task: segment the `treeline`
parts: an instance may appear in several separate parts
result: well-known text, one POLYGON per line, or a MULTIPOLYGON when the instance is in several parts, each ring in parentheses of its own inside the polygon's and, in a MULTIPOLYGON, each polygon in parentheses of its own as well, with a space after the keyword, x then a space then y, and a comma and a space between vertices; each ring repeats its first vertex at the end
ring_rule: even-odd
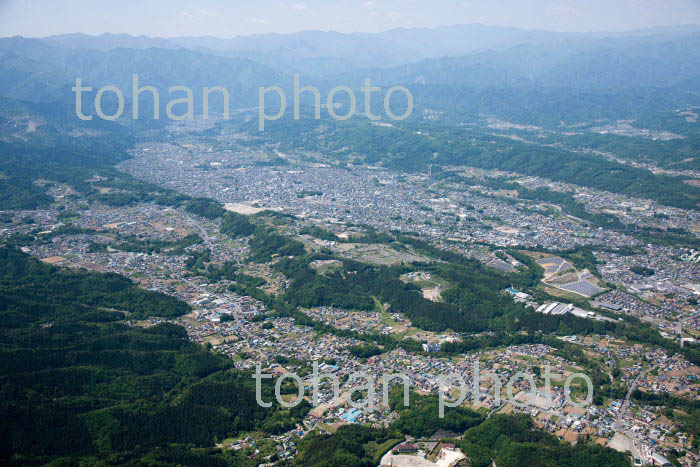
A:
POLYGON ((700 152, 700 133, 695 124, 685 121, 685 117, 669 113, 665 115, 661 113, 655 118, 649 116, 633 123, 636 128, 644 128, 655 127, 681 135, 683 138, 668 140, 655 140, 647 137, 597 133, 589 132, 582 134, 562 136, 555 136, 556 139, 571 148, 586 148, 610 153, 622 158, 637 162, 649 162, 662 167, 699 170, 700 162, 696 157, 700 152))
MULTIPOLYGON (((418 327, 439 332, 448 329, 465 332, 520 333, 536 334, 542 332, 563 335, 608 334, 663 348, 673 353, 680 352, 692 362, 700 362, 700 350, 695 346, 680 347, 641 321, 628 316, 617 322, 591 320, 569 314, 553 316, 527 310, 520 304, 514 302, 503 290, 510 285, 529 290, 537 285, 542 276, 542 269, 530 258, 514 250, 507 251, 526 266, 514 274, 506 274, 488 267, 477 260, 450 251, 437 248, 420 239, 400 233, 372 234, 378 242, 410 247, 441 262, 430 265, 375 266, 322 254, 305 254, 301 243, 272 231, 269 227, 254 224, 248 217, 237 214, 231 217, 236 225, 251 226, 253 233, 250 243, 257 261, 269 261, 274 256, 283 256, 274 267, 290 279, 291 283, 282 297, 269 297, 260 290, 243 283, 234 285, 232 290, 270 302, 269 307, 282 315, 293 317, 298 324, 316 327, 319 332, 345 332, 315 321, 300 311, 296 307, 333 306, 346 309, 371 310, 375 308, 375 298, 390 305, 393 311, 404 313, 418 327), (400 275, 418 268, 449 278, 452 286, 442 292, 443 302, 434 302, 423 297, 418 286, 400 281, 400 275), (343 268, 319 275, 309 264, 316 259, 339 259, 343 268)), ((589 247, 560 252, 578 267, 595 270, 596 261, 589 247)), ((420 343, 408 341, 397 343, 380 335, 367 336, 355 333, 351 337, 382 345, 389 350, 400 344, 421 352, 420 343)), ((600 378, 602 384, 612 391, 617 390, 600 378)), ((452 348, 450 352, 467 351, 468 345, 462 349, 452 348)))
MULTIPOLYGON (((208 448, 216 441, 244 431, 262 430, 272 433, 286 432, 301 420, 309 407, 305 402, 290 411, 277 406, 266 410, 255 403, 255 385, 250 374, 233 371, 231 360, 206 351, 190 341, 184 328, 171 324, 161 324, 146 329, 124 326, 125 314, 109 309, 114 308, 133 311, 129 317, 177 316, 190 310, 185 303, 158 293, 140 290, 126 279, 114 274, 90 274, 59 270, 41 263, 16 250, 3 247, 0 251, 0 396, 0 464, 43 464, 62 456, 69 464, 107 462, 125 464, 141 459, 173 459, 173 464, 188 459, 207 459, 206 464, 246 465, 235 455, 213 457, 213 452, 192 450, 197 447, 208 448)), ((273 400, 273 385, 265 383, 263 389, 266 400, 273 400)))
POLYGON ((234 238, 253 236, 248 243, 251 249, 251 260, 262 263, 269 261, 275 256, 292 256, 304 254, 304 245, 298 241, 277 233, 272 229, 263 225, 251 222, 248 216, 225 210, 219 202, 205 198, 198 198, 188 202, 185 207, 186 211, 211 219, 221 218, 220 232, 234 238))
POLYGON ((232 284, 229 289, 239 294, 253 297, 263 303, 269 311, 268 315, 259 317, 262 320, 267 318, 282 317, 292 318, 295 325, 311 327, 319 334, 330 334, 349 339, 355 339, 374 346, 382 346, 382 351, 387 352, 398 347, 403 348, 408 351, 419 353, 423 352, 422 343, 414 339, 406 338, 399 340, 390 335, 375 333, 361 333, 346 329, 341 329, 312 318, 281 297, 268 294, 261 289, 253 286, 242 284, 232 284))
POLYGON ((154 184, 136 178, 110 167, 102 167, 93 171, 97 177, 89 182, 84 179, 78 182, 72 182, 71 185, 91 202, 97 201, 115 207, 120 207, 142 203, 153 203, 163 206, 177 207, 189 200, 189 196, 182 194, 170 189, 160 187, 154 184))
MULTIPOLYGON (((41 179, 78 185, 97 171, 111 166, 129 157, 125 149, 134 139, 127 131, 117 130, 108 137, 74 137, 56 132, 44 138, 36 138, 25 141, 12 143, 0 142, 0 173, 4 174, 0 182, 0 209, 31 209, 48 204, 54 200, 45 194, 43 189, 33 182, 41 179)), ((117 129, 118 124, 112 128, 117 129)))
POLYGON ((343 261, 343 271, 333 271, 323 275, 317 273, 309 265, 313 260, 327 257, 316 255, 299 258, 283 258, 275 265, 275 269, 287 276, 291 282, 284 295, 284 299, 293 305, 305 307, 330 306, 346 309, 363 310, 369 311, 374 309, 376 305, 368 290, 357 284, 354 277, 361 264, 348 261, 343 261))
POLYGON ((248 217, 234 212, 226 212, 221 215, 222 219, 221 232, 233 238, 249 236, 255 232, 255 225, 248 220, 248 217))
POLYGON ((28 181, 16 178, 2 178, 0 181, 0 209, 7 210, 30 210, 53 202, 53 198, 45 193, 44 189, 28 181))
POLYGON ((280 260, 275 267, 293 281, 284 296, 292 304, 309 307, 318 306, 334 306, 347 309, 370 310, 376 307, 373 296, 390 305, 392 311, 404 313, 418 326, 430 330, 441 331, 449 328, 458 331, 482 331, 497 327, 503 328, 505 324, 502 318, 509 313, 521 312, 525 309, 501 292, 509 285, 508 277, 484 266, 477 261, 420 244, 418 240, 409 241, 444 260, 455 259, 461 264, 444 264, 423 268, 450 278, 455 285, 443 293, 444 303, 425 299, 417 286, 400 280, 400 275, 416 268, 407 266, 374 266, 343 259, 342 269, 323 274, 316 273, 309 265, 312 260, 328 258, 321 255, 312 255, 302 258, 280 260))
POLYGON ((427 330, 441 331, 448 329, 465 332, 504 331, 549 332, 561 335, 603 333, 619 333, 617 323, 580 318, 569 314, 553 316, 526 310, 524 306, 515 302, 503 290, 511 284, 530 286, 536 284, 537 272, 530 269, 509 276, 485 266, 476 260, 423 245, 418 240, 412 240, 412 244, 421 246, 421 251, 437 255, 444 261, 452 259, 455 263, 439 263, 419 268, 450 279, 452 285, 442 292, 443 302, 435 302, 424 298, 417 285, 400 281, 401 274, 417 268, 412 266, 374 266, 343 259, 341 269, 320 275, 308 265, 314 260, 332 258, 318 254, 294 258, 283 258, 274 267, 292 280, 283 298, 291 304, 304 307, 327 306, 358 310, 373 310, 376 306, 374 297, 390 305, 391 311, 404 313, 417 326, 427 330))
POLYGON ((281 463, 285 466, 324 467, 372 467, 379 464, 382 456, 402 440, 406 433, 414 432, 420 436, 428 436, 438 429, 451 430, 464 437, 460 439, 446 440, 456 444, 469 458, 469 465, 475 467, 489 467, 494 464, 503 467, 535 466, 540 467, 587 467, 591 465, 606 467, 626 467, 629 463, 627 456, 611 449, 583 442, 574 446, 560 441, 553 435, 535 428, 529 415, 496 415, 486 420, 481 415, 464 408, 446 408, 446 417, 441 420, 427 415, 423 416, 423 409, 438 411, 424 398, 415 398, 416 410, 412 406, 402 411, 399 419, 387 428, 379 429, 356 425, 343 426, 333 435, 311 434, 299 441, 297 458, 281 463), (436 423, 422 429, 419 424, 429 418, 435 418, 436 423), (402 429, 402 424, 406 424, 407 432, 402 429))
POLYGON ((305 251, 303 243, 278 233, 269 227, 257 225, 252 237, 249 242, 251 250, 251 260, 261 263, 270 261, 273 257, 280 256, 296 256, 303 255, 305 251))
POLYGON ((482 139, 477 149, 471 147, 472 153, 476 152, 473 157, 468 158, 468 163, 482 168, 504 170, 548 178, 553 180, 576 184, 607 191, 654 200, 666 205, 689 209, 699 209, 700 193, 697 189, 684 183, 677 177, 655 174, 647 170, 632 167, 603 159, 599 157, 585 155, 547 147, 531 145, 506 139, 496 138, 496 146, 488 142, 490 135, 482 139))
POLYGON ((623 454, 608 448, 584 443, 580 443, 575 446, 559 441, 555 436, 534 427, 532 420, 528 415, 506 415, 496 414, 481 424, 466 431, 462 440, 457 441, 457 444, 470 459, 472 467, 489 467, 494 464, 503 467, 537 466, 542 467, 587 467, 592 465, 610 467, 625 467, 629 465, 627 457, 623 454))
POLYGON ((358 358, 365 359, 381 354, 382 352, 380 348, 374 345, 368 344, 359 345, 351 346, 349 350, 351 354, 358 358))
MULTIPOLYGON (((480 185, 494 189, 505 189, 517 191, 520 198, 533 201, 546 202, 558 205, 562 208, 562 214, 570 214, 585 221, 589 222, 592 227, 600 227, 617 231, 636 238, 645 243, 664 246, 695 248, 700 248, 700 240, 691 233, 672 228, 664 229, 653 227, 622 223, 617 216, 605 213, 593 213, 586 210, 584 204, 577 202, 573 196, 573 192, 555 192, 544 188, 528 189, 508 179, 487 177, 480 179, 465 176, 452 172, 445 172, 436 176, 437 179, 472 185, 480 185)), ((508 198, 500 198, 504 202, 514 202, 508 198)), ((655 217, 663 218, 664 214, 656 214, 655 217)))
POLYGON ((444 408, 444 418, 439 418, 439 401, 437 395, 419 396, 414 392, 409 392, 409 407, 404 406, 403 389, 401 385, 393 386, 389 400, 390 408, 399 414, 399 418, 390 426, 393 430, 419 438, 428 438, 440 429, 451 432, 460 434, 484 421, 484 417, 473 410, 462 406, 444 408))
POLYGON ((331 435, 324 435, 313 433, 300 440, 298 446, 298 453, 295 458, 280 465, 289 467, 374 467, 378 465, 384 452, 397 443, 397 439, 392 440, 391 435, 387 430, 376 429, 358 425, 347 425, 339 428, 337 432, 331 435))
POLYGON ((637 403, 649 406, 664 407, 664 415, 682 423, 684 430, 696 438, 694 446, 696 447, 700 444, 697 438, 700 434, 700 400, 679 396, 672 395, 668 393, 649 393, 643 392, 638 389, 632 392, 632 399, 637 403))
POLYGON ((616 216, 605 213, 592 213, 586 210, 584 205, 575 201, 572 193, 555 192, 541 188, 534 190, 530 190, 523 188, 517 188, 521 198, 549 202, 560 205, 564 212, 589 222, 592 227, 601 227, 621 232, 647 243, 664 246, 696 248, 700 247, 700 239, 688 232, 679 232, 672 229, 662 229, 653 227, 624 224, 616 216))
POLYGON ((446 166, 467 165, 487 169, 506 170, 633 196, 656 200, 665 205, 690 209, 699 209, 700 192, 677 177, 655 174, 649 171, 607 160, 602 157, 572 152, 565 149, 525 143, 472 128, 456 127, 451 123, 407 123, 400 127, 379 127, 356 119, 340 122, 327 119, 322 121, 281 119, 266 127, 265 137, 276 142, 282 141, 283 149, 321 150, 345 164, 358 159, 362 162, 410 172, 427 172, 429 163, 437 167, 446 166), (317 138, 322 130, 324 138, 317 138))
POLYGON ((24 326, 38 319, 59 322, 75 319, 71 312, 82 310, 86 313, 82 319, 86 316, 92 317, 94 321, 114 321, 125 316, 120 311, 127 312, 132 319, 142 319, 149 316, 172 318, 183 315, 190 311, 189 305, 174 298, 157 292, 143 290, 127 278, 113 273, 95 274, 80 271, 64 270, 43 264, 14 248, 4 247, 0 249, 0 284, 3 288, 4 322, 6 326, 17 327, 24 326), (24 294, 24 289, 20 289, 19 285, 32 292, 24 294), (67 304, 88 308, 77 308, 73 306, 66 309, 67 304))
POLYGON ((211 220, 221 217, 223 217, 226 211, 220 203, 214 200, 207 198, 195 198, 185 203, 185 210, 192 213, 211 220))
POLYGON ((304 227, 299 230, 299 234, 304 235, 309 235, 316 238, 323 240, 331 241, 342 242, 343 240, 333 233, 327 230, 320 227, 313 225, 315 226, 304 227))
POLYGON ((638 275, 649 277, 655 274, 655 270, 650 268, 648 268, 641 266, 632 266, 631 268, 630 266, 630 271, 638 275))
POLYGON ((539 188, 532 190, 517 185, 517 189, 520 198, 548 202, 561 206, 563 210, 563 214, 569 214, 573 216, 590 222, 592 227, 602 227, 612 229, 622 229, 625 227, 617 216, 605 213, 592 213, 586 210, 584 205, 575 200, 572 193, 568 192, 557 192, 549 190, 545 188, 539 188))

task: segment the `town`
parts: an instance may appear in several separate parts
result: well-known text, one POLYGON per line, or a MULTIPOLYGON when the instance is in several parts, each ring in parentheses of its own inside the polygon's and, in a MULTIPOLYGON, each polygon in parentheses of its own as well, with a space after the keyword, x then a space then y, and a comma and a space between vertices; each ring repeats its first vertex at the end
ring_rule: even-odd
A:
MULTIPOLYGON (((422 329, 401 312, 378 300, 373 309, 359 310, 334 306, 301 307, 302 313, 336 332, 320 332, 289 317, 271 318, 269 307, 261 298, 247 295, 234 285, 249 282, 269 296, 281 296, 290 286, 290 280, 274 266, 283 258, 253 261, 250 238, 222 235, 219 221, 176 208, 141 202, 123 207, 91 202, 66 184, 52 183, 45 186, 56 201, 50 208, 3 213, 8 219, 0 233, 3 239, 17 239, 22 250, 50 265, 124 274, 145 288, 177 297, 192 306, 192 312, 172 321, 185 327, 191 340, 229 357, 238 369, 253 370, 258 365, 276 379, 299 375, 304 389, 312 388, 312 362, 340 382, 340 397, 327 382, 320 384, 318 403, 295 430, 269 439, 255 434, 219 441, 220 448, 256 453, 256 445, 273 442, 277 458, 293 458, 298 439, 313 431, 332 433, 347 424, 389 425, 398 415, 383 402, 384 378, 372 378, 371 386, 349 377, 354 373, 410 375, 411 390, 423 395, 447 394, 446 404, 452 404, 459 386, 453 379, 441 393, 442 375, 457 374, 471 388, 475 363, 492 376, 479 379, 481 398, 461 402, 487 416, 497 413, 525 413, 532 417, 537 426, 570 443, 591 443, 607 446, 648 463, 671 453, 684 453, 683 465, 694 465, 699 459, 691 448, 698 441, 672 421, 673 412, 631 397, 638 391, 698 398, 700 369, 678 353, 602 333, 568 334, 555 339, 581 350, 587 362, 566 356, 548 344, 523 344, 451 354, 445 351, 466 334, 449 329, 438 332, 422 329), (601 394, 596 386, 592 404, 566 404, 586 400, 586 383, 570 376, 589 372, 592 361, 626 390, 601 394), (362 353, 371 335, 421 343, 417 349, 399 346, 387 351, 362 353), (238 276, 216 280, 196 271, 203 254, 210 265, 234 267, 238 276), (356 407, 351 394, 369 390, 373 397, 356 407), (545 367, 552 372, 551 398, 545 397, 545 367), (527 380, 517 374, 532 375, 535 387, 527 380), (38 241, 20 240, 32 234, 38 241)), ((693 345, 700 336, 698 306, 700 266, 698 250, 647 243, 633 233, 597 227, 548 203, 523 199, 511 190, 494 188, 491 179, 513 179, 526 188, 575 193, 574 197, 591 213, 606 213, 631 224, 699 231, 700 213, 610 193, 516 174, 462 167, 453 171, 473 182, 425 174, 403 175, 370 166, 348 170, 332 166, 317 155, 283 154, 275 149, 245 149, 246 137, 222 134, 220 140, 240 139, 236 150, 215 150, 209 137, 200 142, 197 129, 175 126, 169 142, 141 144, 119 168, 140 179, 192 196, 218 200, 231 212, 252 216, 302 244, 307 252, 323 252, 337 259, 316 260, 309 266, 320 275, 334 273, 347 260, 378 266, 418 265, 400 279, 420 289, 424 298, 440 304, 452 280, 424 269, 436 260, 415 247, 361 239, 394 232, 419 237, 438 249, 476 260, 498 274, 514 274, 532 260, 542 271, 542 278, 526 292, 509 286, 500 293, 532 311, 550 316, 569 315, 603 325, 631 316, 660 331, 669 342, 693 345)), ((385 455, 381 465, 455 465, 466 456, 448 441, 459 434, 435 433, 425 439, 407 439, 385 455)), ((166 319, 130 320, 131 327, 151 327, 166 319)), ((104 195, 119 195, 120 189, 89 182, 104 195)), ((282 394, 283 401, 294 404, 298 394, 282 394)))

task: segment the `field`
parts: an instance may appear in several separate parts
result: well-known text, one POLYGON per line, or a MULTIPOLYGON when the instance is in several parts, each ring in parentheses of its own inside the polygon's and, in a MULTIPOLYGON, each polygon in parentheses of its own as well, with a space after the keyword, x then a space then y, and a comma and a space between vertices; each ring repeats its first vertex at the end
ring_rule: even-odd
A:
POLYGON ((386 244, 370 244, 349 243, 345 244, 340 244, 338 247, 345 256, 363 262, 379 265, 391 265, 421 261, 429 261, 429 259, 423 256, 408 250, 404 251, 399 251, 386 244))

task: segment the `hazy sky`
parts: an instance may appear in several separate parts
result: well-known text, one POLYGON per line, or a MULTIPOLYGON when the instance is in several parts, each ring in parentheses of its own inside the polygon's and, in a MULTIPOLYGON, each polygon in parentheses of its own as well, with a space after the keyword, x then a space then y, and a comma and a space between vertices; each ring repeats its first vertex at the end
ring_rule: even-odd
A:
POLYGON ((225 37, 246 34, 278 32, 287 33, 303 30, 332 30, 344 32, 365 31, 380 31, 400 27, 432 27, 437 25, 474 23, 565 31, 629 30, 659 25, 700 24, 700 0, 377 0, 148 0, 0 0, 0 36, 22 35, 35 37, 72 32, 99 34, 104 32, 138 34, 166 37, 192 35, 211 35, 225 37))

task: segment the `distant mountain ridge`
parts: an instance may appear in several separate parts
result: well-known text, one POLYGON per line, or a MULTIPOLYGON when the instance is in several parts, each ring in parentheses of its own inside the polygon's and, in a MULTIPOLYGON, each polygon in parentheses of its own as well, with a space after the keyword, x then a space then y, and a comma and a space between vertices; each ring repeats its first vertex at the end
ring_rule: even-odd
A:
POLYGON ((280 72, 245 58, 238 57, 234 58, 222 57, 186 49, 138 48, 117 48, 106 51, 95 49, 73 49, 51 46, 40 40, 15 37, 0 40, 0 92, 2 96, 36 102, 47 102, 60 101, 71 104, 76 100, 72 88, 76 78, 81 78, 83 86, 90 86, 96 90, 105 85, 116 85, 126 97, 131 95, 133 74, 139 74, 139 86, 155 86, 161 94, 161 104, 166 104, 169 86, 185 85, 197 92, 200 101, 203 86, 223 86, 229 89, 232 106, 248 106, 256 104, 258 86, 276 85, 286 80, 280 72))
POLYGON ((524 44, 542 44, 570 40, 593 40, 654 35, 672 37, 691 34, 700 34, 700 26, 691 25, 674 28, 657 28, 619 33, 568 33, 489 26, 478 24, 468 24, 430 28, 403 28, 374 33, 342 33, 330 31, 305 31, 289 34, 260 34, 221 38, 212 36, 164 38, 107 33, 97 36, 76 33, 50 36, 39 39, 48 45, 65 48, 81 48, 107 51, 116 48, 161 48, 170 49, 183 48, 229 56, 256 53, 283 59, 295 58, 299 60, 341 58, 354 66, 389 67, 430 58, 464 55, 484 50, 502 50, 524 44))
MULTIPOLYGON (((690 25, 673 28, 657 28, 619 33, 567 33, 488 26, 473 24, 430 28, 396 29, 378 33, 346 33, 315 31, 306 31, 290 34, 264 34, 233 37, 229 39, 214 37, 185 37, 163 38, 109 33, 96 36, 75 33, 32 39, 51 47, 60 56, 65 50, 84 49, 108 53, 120 48, 178 50, 237 59, 247 59, 286 74, 298 73, 314 78, 343 78, 364 75, 378 76, 379 81, 391 82, 480 86, 503 86, 539 84, 549 86, 606 87, 672 86, 700 76, 700 26, 690 25)), ((19 43, 22 38, 8 38, 0 41, 19 43)))
POLYGON ((63 48, 86 49, 92 49, 104 51, 108 51, 117 48, 131 48, 142 49, 155 47, 156 48, 173 49, 181 47, 167 39, 147 36, 143 35, 135 36, 123 33, 119 34, 106 33, 96 36, 79 33, 69 33, 71 34, 54 35, 38 39, 48 45, 63 48))
MULTIPOLYGON (((616 39, 600 39, 584 41, 570 40, 539 44, 528 43, 497 51, 491 50, 460 56, 433 58, 395 67, 371 70, 379 83, 392 83, 444 84, 489 87, 527 85, 579 88, 623 88, 655 86, 659 87, 676 86, 700 75, 700 33, 670 38, 653 36, 627 37, 616 39)), ((356 73, 355 81, 363 73, 356 73)))
MULTIPOLYGON (((302 75, 302 85, 314 85, 324 93, 341 84, 359 90, 366 77, 385 88, 399 84, 409 87, 419 109, 433 109, 461 120, 484 114, 541 125, 545 108, 547 122, 574 122, 599 118, 634 118, 640 113, 627 110, 656 108, 663 111, 697 105, 700 94, 700 26, 661 28, 623 33, 564 33, 473 25, 462 25, 424 29, 399 29, 378 33, 345 33, 314 31, 234 37, 230 39, 207 37, 158 38, 120 34, 87 35, 71 34, 35 39, 18 37, 0 38, 0 96, 40 103, 59 101, 73 107, 76 98, 72 90, 76 77, 96 90, 105 85, 116 85, 124 93, 127 114, 131 103, 131 74, 138 73, 141 85, 155 86, 161 94, 161 115, 169 98, 168 87, 185 85, 194 91, 195 113, 201 112, 201 89, 205 86, 225 86, 230 92, 232 109, 256 107, 259 87, 279 85, 284 89, 291 107, 292 74, 302 75)), ((152 99, 144 95, 146 108, 152 99)))

